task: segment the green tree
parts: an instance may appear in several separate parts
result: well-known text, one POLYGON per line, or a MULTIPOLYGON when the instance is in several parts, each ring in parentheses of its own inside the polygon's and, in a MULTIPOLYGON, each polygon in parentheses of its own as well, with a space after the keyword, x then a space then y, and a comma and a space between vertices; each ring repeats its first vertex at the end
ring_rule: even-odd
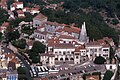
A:
POLYGON ((7 41, 10 41, 18 39, 20 36, 20 35, 19 31, 15 30, 17 31, 10 31, 6 33, 6 37, 7 41))
POLYGON ((46 46, 41 43, 42 42, 36 41, 35 41, 31 50, 32 51, 36 53, 44 53, 45 51, 46 46))
POLYGON ((99 56, 95 58, 94 63, 97 64, 103 64, 107 61, 101 56, 99 56))
POLYGON ((7 0, 7 7, 9 11, 10 9, 10 5, 15 1, 13 0, 7 0))
POLYGON ((103 80, 111 80, 111 76, 112 77, 114 73, 111 71, 109 70, 108 69, 104 75, 103 80))
POLYGON ((0 24, 1 26, 3 22, 6 22, 9 16, 7 11, 1 8, 0 9, 0 24))
POLYGON ((3 37, 3 35, 1 31, 0 34, 0 41, 3 37))
POLYGON ((25 49, 26 47, 26 40, 25 39, 21 39, 19 40, 13 41, 12 44, 16 47, 21 49, 25 49))

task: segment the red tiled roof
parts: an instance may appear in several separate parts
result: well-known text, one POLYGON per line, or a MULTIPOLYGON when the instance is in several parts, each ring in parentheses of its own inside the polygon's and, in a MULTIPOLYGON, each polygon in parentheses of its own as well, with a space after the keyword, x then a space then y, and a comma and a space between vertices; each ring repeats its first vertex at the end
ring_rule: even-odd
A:
POLYGON ((113 41, 112 38, 105 37, 102 39, 109 42, 113 41))
POLYGON ((33 40, 29 41, 27 43, 28 46, 32 46, 34 42, 33 40))
POLYGON ((33 18, 35 19, 42 20, 47 19, 47 17, 40 13, 35 17, 33 18))
POLYGON ((100 45, 100 43, 96 41, 92 42, 87 43, 87 45, 100 45))
POLYGON ((106 48, 110 47, 109 44, 104 44, 103 47, 105 48, 108 47, 106 48))
POLYGON ((68 43, 70 44, 60 43, 55 43, 53 44, 48 44, 48 46, 51 46, 55 48, 66 49, 72 48, 73 50, 75 48, 72 44, 68 43))
POLYGON ((17 10, 17 13, 20 14, 24 14, 24 12, 20 10, 17 10))
POLYGON ((8 57, 11 58, 16 56, 12 53, 8 54, 5 54, 5 57, 8 58, 8 57))
POLYGON ((66 35, 60 35, 59 38, 64 39, 76 39, 74 37, 66 35))
POLYGON ((39 11, 39 8, 31 8, 31 10, 34 10, 39 11))
POLYGON ((54 38, 50 39, 46 42, 49 44, 59 43, 60 39, 59 41, 59 38, 54 38))
POLYGON ((56 26, 65 26, 62 24, 60 24, 56 22, 53 22, 47 21, 46 24, 56 26))
POLYGON ((83 46, 79 46, 75 48, 75 52, 80 52, 80 50, 85 49, 85 46, 81 45, 83 46))
POLYGON ((99 42, 101 44, 106 44, 104 40, 103 39, 100 39, 96 41, 99 42))
POLYGON ((11 62, 18 63, 19 63, 19 62, 17 58, 13 58, 11 61, 11 62))
POLYGON ((70 33, 78 33, 79 34, 80 33, 80 29, 78 29, 70 27, 64 27, 63 31, 70 33))
POLYGON ((51 53, 43 53, 39 55, 42 56, 46 56, 51 57, 55 57, 55 55, 51 53))
POLYGON ((9 26, 9 22, 4 22, 2 25, 2 27, 8 27, 9 26))
POLYGON ((23 4, 23 2, 16 2, 17 6, 19 4, 23 4))
POLYGON ((64 30, 62 29, 58 29, 54 32, 62 32, 64 30))

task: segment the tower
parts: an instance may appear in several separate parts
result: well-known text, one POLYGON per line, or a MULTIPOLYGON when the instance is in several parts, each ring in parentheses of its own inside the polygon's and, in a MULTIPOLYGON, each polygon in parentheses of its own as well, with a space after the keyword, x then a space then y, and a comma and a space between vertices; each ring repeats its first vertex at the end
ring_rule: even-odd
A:
POLYGON ((89 41, 89 37, 88 39, 86 29, 85 21, 82 25, 82 27, 81 31, 79 35, 79 38, 78 38, 81 43, 83 43, 83 44, 88 42, 89 41))

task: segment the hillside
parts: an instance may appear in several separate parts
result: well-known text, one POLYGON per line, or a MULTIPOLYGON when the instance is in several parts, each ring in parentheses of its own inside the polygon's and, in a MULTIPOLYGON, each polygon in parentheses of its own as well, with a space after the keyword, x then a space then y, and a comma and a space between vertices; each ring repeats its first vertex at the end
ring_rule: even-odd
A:
MULTIPOLYGON (((87 0, 19 0, 21 1, 28 2, 32 4, 36 4, 40 6, 41 8, 41 12, 45 15, 47 16, 50 21, 56 21, 60 23, 63 23, 73 25, 77 27, 81 27, 81 25, 85 20, 87 27, 88 35, 92 41, 93 39, 95 40, 99 39, 105 36, 112 37, 115 42, 117 43, 118 41, 118 34, 120 34, 119 29, 119 27, 115 27, 118 25, 120 18, 120 0, 87 0), (46 6, 50 5, 54 5, 57 4, 58 8, 57 6, 55 9, 52 8, 46 9, 46 6), (60 6, 58 6, 62 2, 64 3, 60 6)), ((31 5, 26 5, 29 6, 31 5)))

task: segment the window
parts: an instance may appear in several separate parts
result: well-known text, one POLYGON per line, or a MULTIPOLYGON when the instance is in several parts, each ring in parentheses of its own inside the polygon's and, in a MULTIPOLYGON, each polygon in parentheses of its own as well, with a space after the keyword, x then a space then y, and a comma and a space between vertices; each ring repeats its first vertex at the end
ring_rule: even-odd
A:
POLYGON ((74 60, 74 58, 70 58, 70 60, 74 60))
POLYGON ((74 54, 74 52, 71 53, 74 54))
POLYGON ((110 69, 112 69, 112 66, 110 66, 110 69))
POLYGON ((76 56, 76 59, 78 59, 78 56, 76 56))
POLYGON ((70 51, 67 51, 67 53, 70 53, 70 51))
POLYGON ((64 50, 63 54, 64 56, 66 52, 64 50))
POLYGON ((103 51, 108 51, 108 49, 103 49, 103 51))
POLYGON ((65 58, 65 60, 68 60, 68 58, 65 58))
POLYGON ((95 52, 97 52, 97 49, 95 49, 95 52))
POLYGON ((63 61, 63 58, 60 58, 60 61, 63 61))
POLYGON ((56 62, 58 59, 59 58, 55 58, 56 62))
POLYGON ((58 52, 61 53, 61 51, 58 52))
POLYGON ((55 53, 57 53, 56 51, 55 53))

